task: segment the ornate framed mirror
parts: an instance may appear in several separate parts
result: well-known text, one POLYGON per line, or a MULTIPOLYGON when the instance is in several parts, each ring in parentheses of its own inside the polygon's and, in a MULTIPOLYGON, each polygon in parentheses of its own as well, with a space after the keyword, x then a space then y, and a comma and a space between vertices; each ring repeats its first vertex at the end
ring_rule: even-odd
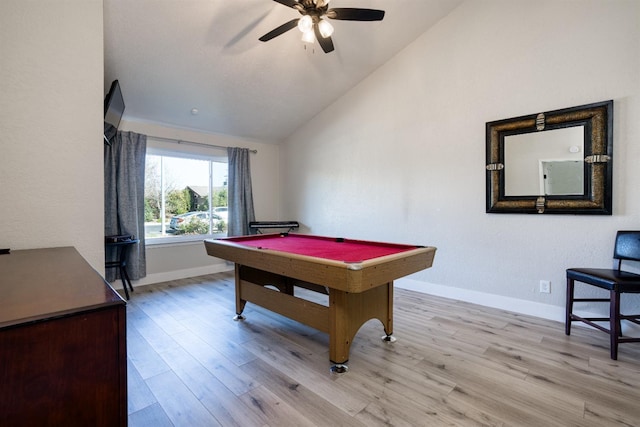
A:
POLYGON ((598 103, 496 121, 486 123, 486 213, 524 213, 612 215, 613 100, 598 103))

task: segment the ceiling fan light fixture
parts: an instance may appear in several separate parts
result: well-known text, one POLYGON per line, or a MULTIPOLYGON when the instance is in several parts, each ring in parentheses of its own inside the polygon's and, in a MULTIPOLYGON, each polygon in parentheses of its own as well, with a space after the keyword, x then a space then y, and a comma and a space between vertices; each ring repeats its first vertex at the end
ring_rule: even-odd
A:
POLYGON ((303 32, 302 37, 302 41, 306 43, 311 43, 311 44, 315 42, 315 35, 313 30, 311 28, 311 30, 303 32))
POLYGON ((322 37, 325 38, 329 37, 333 34, 334 30, 333 26, 327 21, 325 20, 320 20, 318 24, 318 29, 322 37))
POLYGON ((308 15, 303 15, 299 20, 297 25, 299 30, 303 33, 303 34, 307 32, 312 31, 313 27, 313 22, 312 17, 308 15))
POLYGON ((302 41, 308 43, 313 43, 317 40, 320 46, 325 53, 329 53, 334 51, 334 46, 331 36, 334 31, 334 27, 325 19, 333 19, 347 21, 381 21, 386 13, 382 10, 363 8, 335 8, 329 9, 328 5, 330 0, 274 0, 275 2, 293 9, 300 13, 302 17, 288 21, 259 38, 260 41, 264 42, 268 41, 289 31, 297 26, 302 33, 302 41))

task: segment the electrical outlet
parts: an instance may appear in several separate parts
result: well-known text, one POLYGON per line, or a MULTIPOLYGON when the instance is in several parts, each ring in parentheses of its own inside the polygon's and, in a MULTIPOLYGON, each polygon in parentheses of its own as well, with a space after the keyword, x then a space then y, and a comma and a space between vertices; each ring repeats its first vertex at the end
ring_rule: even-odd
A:
POLYGON ((542 293, 551 293, 551 282, 547 280, 540 280, 539 285, 539 292, 542 293))

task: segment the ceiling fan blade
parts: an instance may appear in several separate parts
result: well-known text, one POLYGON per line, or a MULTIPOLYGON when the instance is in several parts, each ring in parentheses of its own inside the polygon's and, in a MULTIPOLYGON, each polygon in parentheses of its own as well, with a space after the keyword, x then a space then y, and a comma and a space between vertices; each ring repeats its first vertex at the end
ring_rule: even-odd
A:
POLYGON ((265 42, 270 40, 296 27, 299 20, 299 18, 296 18, 276 28, 259 38, 259 40, 265 42))
POLYGON ((315 24, 314 25, 314 30, 316 38, 324 52, 327 53, 331 52, 334 50, 334 46, 331 37, 328 37, 324 38, 321 34, 317 23, 315 24))
POLYGON ((276 1, 276 2, 292 8, 299 4, 297 0, 273 0, 276 1))
POLYGON ((379 21, 383 19, 386 11, 373 9, 355 8, 334 8, 328 10, 326 14, 328 18, 339 20, 366 21, 379 21))

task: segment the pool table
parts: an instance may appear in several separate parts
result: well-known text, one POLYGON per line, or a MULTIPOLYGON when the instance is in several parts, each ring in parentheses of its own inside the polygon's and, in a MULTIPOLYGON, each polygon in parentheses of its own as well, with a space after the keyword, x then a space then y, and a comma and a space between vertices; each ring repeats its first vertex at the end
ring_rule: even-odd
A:
POLYGON ((243 319, 242 313, 247 302, 251 302, 329 334, 329 356, 335 372, 345 372, 351 343, 362 324, 371 319, 380 319, 386 335, 382 338, 393 342, 393 280, 431 267, 436 249, 432 247, 377 242, 289 233, 256 235, 205 240, 207 255, 235 262, 236 319, 243 319), (328 307, 293 295, 295 286, 328 294, 328 307))

